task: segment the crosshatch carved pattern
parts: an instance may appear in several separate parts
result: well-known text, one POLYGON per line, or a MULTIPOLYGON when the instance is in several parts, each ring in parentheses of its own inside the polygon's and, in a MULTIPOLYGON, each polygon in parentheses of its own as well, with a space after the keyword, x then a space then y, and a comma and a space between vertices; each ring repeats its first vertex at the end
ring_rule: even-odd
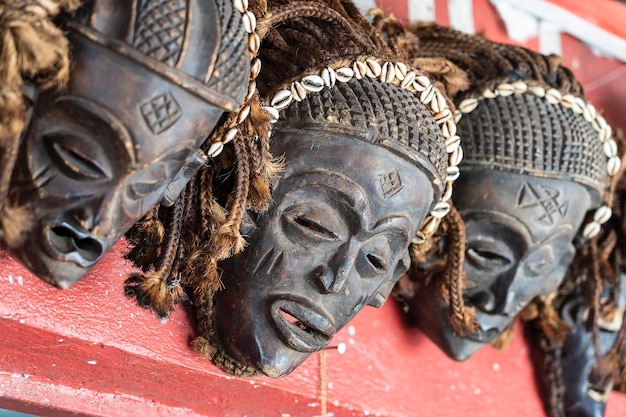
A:
POLYGON ((148 126, 154 134, 159 134, 166 130, 176 123, 181 117, 183 113, 181 108, 170 92, 158 94, 140 104, 141 112, 148 126))
POLYGON ((138 10, 133 46, 147 56, 171 66, 176 64, 181 54, 185 31, 187 10, 187 0, 142 0, 138 10))

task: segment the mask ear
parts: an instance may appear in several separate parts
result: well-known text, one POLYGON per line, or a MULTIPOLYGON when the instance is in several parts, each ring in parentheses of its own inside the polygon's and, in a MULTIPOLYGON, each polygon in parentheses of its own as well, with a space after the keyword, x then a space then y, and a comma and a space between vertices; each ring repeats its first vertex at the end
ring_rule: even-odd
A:
POLYGON ((186 185, 202 166, 206 163, 207 159, 206 155, 200 150, 196 150, 187 160, 184 165, 167 187, 160 201, 161 205, 168 207, 172 206, 186 185))
POLYGON ((380 308, 388 298, 395 285, 402 275, 406 273, 410 266, 410 256, 407 250, 405 254, 400 260, 392 274, 391 279, 382 284, 377 290, 375 294, 371 297, 367 304, 368 305, 376 308, 380 308))

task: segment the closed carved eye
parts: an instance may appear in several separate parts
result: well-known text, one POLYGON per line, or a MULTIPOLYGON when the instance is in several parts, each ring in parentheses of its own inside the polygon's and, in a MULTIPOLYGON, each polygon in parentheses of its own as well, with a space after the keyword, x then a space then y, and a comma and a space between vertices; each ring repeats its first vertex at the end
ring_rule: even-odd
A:
POLYGON ((506 257, 494 252, 489 250, 472 248, 471 247, 466 250, 466 256, 468 260, 477 266, 481 267, 502 267, 507 266, 511 264, 511 260, 506 257))
POLYGON ((382 258, 379 256, 370 253, 366 255, 367 258, 369 262, 373 267, 374 269, 380 273, 382 273, 386 272, 387 268, 386 261, 382 258))
POLYGON ((139 199, 144 198, 149 195, 158 190, 162 185, 164 181, 158 180, 150 181, 137 182, 129 185, 129 195, 134 199, 139 199))
POLYGON ((303 216, 298 216, 294 218, 294 222, 302 228, 311 231, 317 235, 330 239, 334 240, 338 238, 336 234, 317 223, 303 216))
POLYGON ((80 142, 75 139, 65 140, 59 135, 51 135, 46 137, 46 141, 50 144, 49 151, 53 160, 64 172, 71 177, 78 179, 86 179, 95 180, 108 178, 112 178, 110 171, 105 165, 100 163, 97 159, 88 155, 90 153, 88 150, 80 149, 80 146, 76 146, 71 142, 80 142))

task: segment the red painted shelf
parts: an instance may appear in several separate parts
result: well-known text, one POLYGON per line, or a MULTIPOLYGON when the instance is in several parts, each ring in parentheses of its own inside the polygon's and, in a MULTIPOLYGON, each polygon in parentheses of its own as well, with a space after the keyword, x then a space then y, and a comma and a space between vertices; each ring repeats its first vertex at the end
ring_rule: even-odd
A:
MULTIPOLYGON (((118 245, 75 286, 65 291, 55 289, 37 279, 5 252, 0 253, 0 407, 39 415, 60 416, 79 415, 104 416, 319 416, 322 412, 320 355, 314 355, 291 375, 281 380, 265 378, 237 379, 224 374, 188 346, 193 333, 188 310, 181 306, 164 324, 123 296, 121 283, 132 269, 120 256, 124 243, 118 245)), ((367 308, 334 339, 332 345, 344 342, 348 348, 342 356, 335 350, 326 351, 326 409, 334 416, 421 416, 464 417, 539 416, 543 414, 534 383, 526 345, 518 327, 512 347, 504 351, 487 348, 465 363, 457 363, 447 358, 418 331, 407 327, 395 303, 390 302, 381 309, 367 308)), ((613 393, 609 401, 607 417, 623 416, 626 409, 626 395, 613 393)))

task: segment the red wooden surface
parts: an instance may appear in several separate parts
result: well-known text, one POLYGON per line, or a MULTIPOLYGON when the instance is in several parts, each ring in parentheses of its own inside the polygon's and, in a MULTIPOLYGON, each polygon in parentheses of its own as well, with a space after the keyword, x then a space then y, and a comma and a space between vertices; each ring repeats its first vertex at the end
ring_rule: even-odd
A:
MULTIPOLYGON (((291 375, 281 380, 265 378, 239 379, 226 376, 188 346, 193 332, 186 310, 180 307, 165 324, 122 296, 122 282, 131 267, 119 257, 122 246, 118 245, 78 284, 66 291, 56 290, 38 280, 5 253, 0 255, 0 407, 41 415, 172 416, 321 416, 320 360, 315 354, 291 375)), ((486 348, 464 364, 451 361, 417 330, 407 328, 393 302, 379 310, 367 308, 330 344, 345 343, 348 349, 342 356, 335 350, 326 351, 327 408, 335 416, 420 416, 463 417, 543 416, 533 379, 526 345, 518 330, 513 345, 504 352, 486 348)), ((626 395, 611 394, 607 417, 623 416, 626 409, 626 395)))

